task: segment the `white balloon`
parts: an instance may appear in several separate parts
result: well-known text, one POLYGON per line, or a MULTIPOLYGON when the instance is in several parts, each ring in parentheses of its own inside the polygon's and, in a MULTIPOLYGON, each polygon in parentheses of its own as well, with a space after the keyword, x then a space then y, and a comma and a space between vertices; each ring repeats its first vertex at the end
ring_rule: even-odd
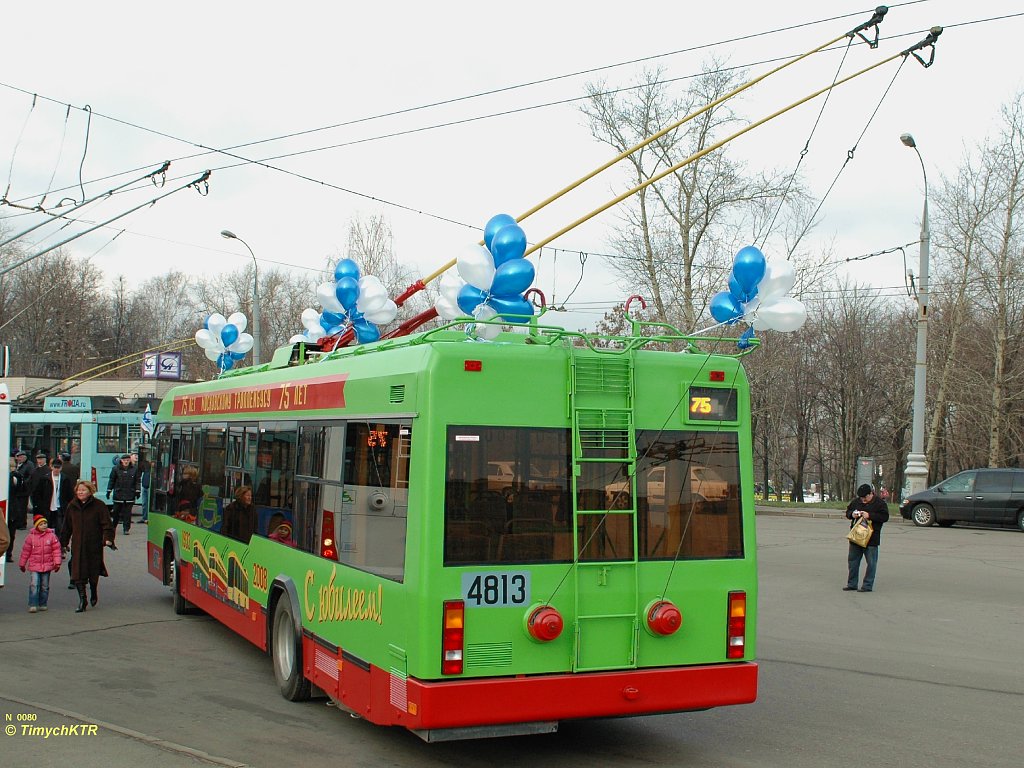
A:
POLYGON ((340 313, 344 312, 344 307, 342 306, 335 293, 335 283, 323 283, 317 286, 317 298, 324 310, 329 312, 340 313))
POLYGON ((236 341, 226 348, 228 352, 245 353, 251 350, 254 344, 254 337, 247 333, 242 333, 236 341))
POLYGON ((208 359, 216 363, 222 352, 217 350, 209 348, 205 350, 205 354, 208 359))
POLYGON ((463 316, 464 314, 455 302, 442 295, 435 302, 434 307, 437 311, 440 317, 446 320, 451 321, 463 316))
POLYGON ((442 275, 439 286, 439 291, 441 296, 449 299, 452 303, 457 304, 458 295, 465 283, 465 282, 459 275, 457 271, 449 270, 442 275))
POLYGON ((806 308, 801 302, 791 297, 783 297, 767 304, 763 303, 757 311, 758 320, 766 324, 768 328, 781 332, 793 332, 802 327, 806 321, 806 308))
POLYGON ((307 340, 304 334, 296 334, 289 339, 289 343, 294 343, 303 342, 307 341, 307 340))
POLYGON ((219 338, 221 332, 223 328, 227 323, 226 317, 219 313, 213 313, 208 319, 206 325, 210 333, 219 338))
POLYGON ((240 333, 247 327, 247 318, 242 312, 234 312, 228 317, 227 322, 229 324, 234 324, 240 333))
POLYGON ((500 326, 494 325, 477 324, 474 331, 477 338, 488 340, 492 340, 497 337, 501 330, 500 326))
POLYGON ((198 345, 205 350, 206 349, 212 347, 216 342, 214 336, 210 331, 204 328, 197 331, 195 335, 195 339, 198 345))
POLYGON ((318 325, 316 328, 307 329, 306 335, 311 343, 316 343, 319 339, 323 338, 326 334, 322 327, 318 325))
POLYGON ((301 321, 304 327, 308 328, 315 327, 319 327, 319 320, 320 314, 317 310, 310 308, 303 309, 301 316, 301 321))
POLYGON ((374 310, 365 312, 364 317, 370 322, 379 325, 384 325, 394 320, 397 315, 397 305, 388 298, 384 305, 374 310))
POLYGON ((457 268, 460 275, 466 282, 483 291, 488 290, 491 286, 495 271, 494 261, 490 253, 485 247, 478 244, 475 244, 464 249, 457 259, 457 268))
POLYGON ((758 297, 762 302, 767 303, 784 296, 793 288, 796 278, 793 262, 788 261, 768 262, 765 273, 758 285, 758 297))
MULTIPOLYGON (((473 332, 478 338, 489 340, 493 339, 501 332, 501 326, 497 324, 493 325, 487 325, 479 323, 474 326, 473 332)), ((497 317, 497 311, 489 305, 481 304, 473 311, 473 317, 480 321, 492 320, 497 317)))
POLYGON ((360 279, 360 292, 356 307, 359 312, 366 314, 381 308, 389 301, 388 297, 387 290, 377 279, 376 283, 365 278, 360 279))
POLYGON ((762 303, 760 297, 756 297, 749 302, 743 304, 742 306, 744 313, 742 319, 749 324, 753 323, 756 318, 756 312, 758 308, 762 303))

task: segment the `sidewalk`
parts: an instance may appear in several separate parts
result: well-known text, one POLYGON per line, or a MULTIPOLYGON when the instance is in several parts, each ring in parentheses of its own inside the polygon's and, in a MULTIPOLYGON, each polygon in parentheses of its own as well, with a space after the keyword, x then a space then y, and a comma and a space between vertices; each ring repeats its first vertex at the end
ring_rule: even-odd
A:
POLYGON ((845 518, 845 512, 838 510, 831 510, 818 508, 798 507, 800 506, 789 507, 759 506, 755 504, 755 512, 757 515, 774 516, 790 516, 833 519, 840 519, 845 518))

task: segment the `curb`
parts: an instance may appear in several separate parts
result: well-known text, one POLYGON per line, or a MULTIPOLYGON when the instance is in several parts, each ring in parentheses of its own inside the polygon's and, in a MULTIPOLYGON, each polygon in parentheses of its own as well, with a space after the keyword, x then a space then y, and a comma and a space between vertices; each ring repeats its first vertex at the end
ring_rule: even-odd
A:
POLYGON ((755 507, 755 514, 765 516, 787 516, 832 519, 845 519, 845 513, 837 510, 822 510, 818 509, 810 510, 788 508, 760 507, 755 507))

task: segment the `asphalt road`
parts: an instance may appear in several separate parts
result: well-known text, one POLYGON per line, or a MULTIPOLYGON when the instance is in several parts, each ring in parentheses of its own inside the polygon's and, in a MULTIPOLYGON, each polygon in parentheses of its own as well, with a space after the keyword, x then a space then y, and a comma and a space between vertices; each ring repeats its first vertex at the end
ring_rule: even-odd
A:
POLYGON ((317 701, 295 705, 279 697, 267 656, 206 617, 175 617, 168 592, 144 571, 144 527, 138 524, 107 559, 112 578, 101 580, 100 606, 77 615, 65 570, 54 578, 50 612, 27 614, 27 579, 14 567, 0 596, 0 718, 16 735, 0 735, 0 765, 13 768, 50 764, 84 767, 228 765, 235 766, 496 766, 838 766, 1020 766, 1024 755, 1024 664, 1020 661, 1024 628, 1024 535, 1007 529, 917 529, 899 519, 885 527, 875 593, 845 593, 845 522, 834 519, 758 516, 761 585, 759 646, 760 694, 756 704, 697 713, 565 724, 553 735, 428 745, 405 731, 375 727, 317 701))

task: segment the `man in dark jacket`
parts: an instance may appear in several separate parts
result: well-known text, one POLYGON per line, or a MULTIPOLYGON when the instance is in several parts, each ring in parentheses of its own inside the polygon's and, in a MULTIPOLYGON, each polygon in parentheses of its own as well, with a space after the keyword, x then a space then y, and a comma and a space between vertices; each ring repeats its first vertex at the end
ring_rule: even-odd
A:
POLYGON ((874 530, 866 547, 862 547, 849 541, 848 562, 848 581, 843 591, 858 591, 864 593, 872 593, 877 564, 881 529, 889 517, 888 505, 876 495, 870 485, 862 484, 857 490, 857 498, 851 501, 846 510, 846 517, 851 520, 851 528, 863 520, 869 520, 874 530), (857 585, 860 567, 860 560, 863 555, 867 565, 863 580, 859 589, 857 585))
POLYGON ((106 496, 110 500, 112 493, 114 502, 112 516, 113 527, 115 532, 120 518, 124 535, 129 535, 131 524, 131 512, 136 500, 140 494, 140 486, 138 468, 130 463, 130 455, 124 454, 113 468, 110 474, 106 496))
POLYGON ((46 475, 37 476, 32 491, 32 499, 34 514, 42 515, 51 523, 56 527, 63 525, 65 511, 68 504, 74 496, 73 484, 64 480, 62 476, 62 462, 58 457, 50 461, 50 469, 46 475))

